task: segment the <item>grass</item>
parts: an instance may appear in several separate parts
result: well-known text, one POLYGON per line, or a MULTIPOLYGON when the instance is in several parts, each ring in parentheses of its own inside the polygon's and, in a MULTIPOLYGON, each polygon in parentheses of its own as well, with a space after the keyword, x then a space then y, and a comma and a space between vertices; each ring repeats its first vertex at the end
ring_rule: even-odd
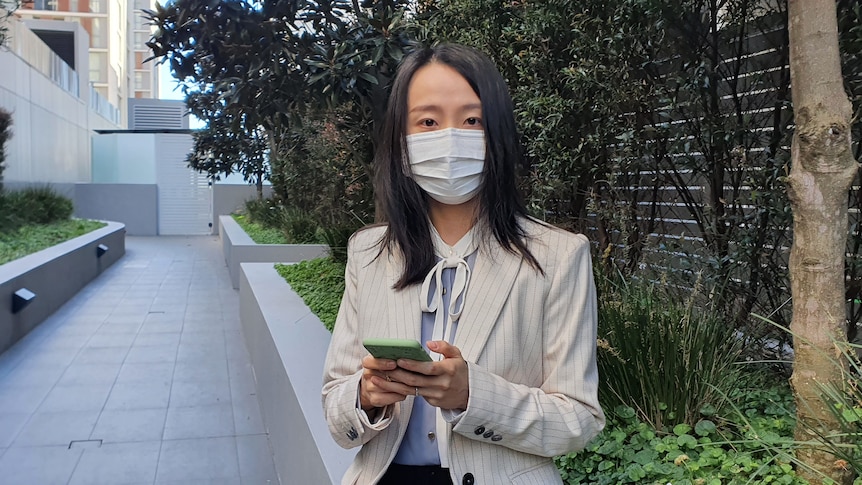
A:
POLYGON ((251 221, 246 215, 238 214, 231 215, 235 220, 252 239, 256 244, 287 244, 289 243, 281 230, 267 227, 251 221))
POLYGON ((74 238, 105 226, 106 224, 102 222, 86 220, 65 220, 58 222, 23 226, 8 234, 0 234, 0 265, 74 238))

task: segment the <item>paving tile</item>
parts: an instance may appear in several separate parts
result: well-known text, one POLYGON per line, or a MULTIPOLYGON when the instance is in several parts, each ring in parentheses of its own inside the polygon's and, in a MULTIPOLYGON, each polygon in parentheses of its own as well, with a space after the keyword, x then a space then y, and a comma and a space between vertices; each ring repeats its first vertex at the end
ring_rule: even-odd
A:
POLYGON ((169 402, 170 386, 162 382, 148 383, 138 383, 116 384, 112 389, 104 408, 106 410, 150 409, 167 408, 169 402))
POLYGON ((48 384, 42 384, 25 387, 0 387, 0 410, 9 413, 33 413, 54 385, 48 384))
POLYGON ((0 476, 4 485, 66 485, 82 453, 82 449, 68 449, 68 446, 49 446, 47 447, 19 447, 9 448, 0 459, 0 476))
POLYGON ((151 333, 178 333, 182 331, 183 327, 183 322, 181 318, 178 318, 173 320, 149 320, 145 321, 139 332, 139 335, 151 333))
POLYGON ((38 413, 72 411, 88 411, 95 410, 100 411, 103 407, 106 401, 111 388, 111 384, 92 384, 90 385, 83 385, 65 386, 57 385, 49 392, 36 411, 38 413))
POLYGON ((122 347, 88 347, 82 349, 74 359, 73 364, 77 363, 84 364, 121 364, 126 358, 129 349, 122 347))
POLYGON ((146 442, 102 444, 101 447, 85 449, 71 478, 68 485, 111 485, 135 483, 150 483, 154 480, 161 442, 156 440, 146 442))
POLYGON ((185 343, 181 341, 178 350, 176 360, 181 363, 188 363, 211 362, 218 365, 219 362, 226 362, 227 354, 223 343, 185 343))
POLYGON ((241 398, 232 400, 235 432, 237 436, 243 435, 260 434, 266 432, 262 417, 259 403, 256 395, 242 396, 241 398))
POLYGON ((175 379, 171 386, 170 407, 181 407, 222 404, 231 403, 231 392, 229 382, 222 380, 197 380, 187 381, 175 379))
POLYGON ((174 376, 174 380, 181 381, 221 380, 229 383, 227 359, 222 360, 209 360, 201 362, 177 362, 175 367, 174 376))
POLYGON ((161 440, 163 434, 167 410, 166 408, 160 409, 105 410, 103 410, 89 439, 101 439, 104 443, 119 442, 131 442, 161 440))
MULTIPOLYGON (((95 335, 114 335, 137 334, 143 323, 143 321, 136 323, 123 323, 107 322, 103 324, 95 335)), ((142 316, 140 320, 144 320, 142 316)))
POLYGON ((126 364, 160 363, 171 363, 171 366, 176 361, 177 345, 139 345, 135 344, 129 351, 125 361, 126 364))
POLYGON ((58 335, 54 334, 47 337, 41 341, 39 346, 42 351, 61 349, 80 349, 88 342, 92 335, 83 334, 77 335, 58 335))
POLYGON ((232 406, 228 403, 216 405, 188 407, 169 407, 168 409, 163 438, 167 440, 234 436, 234 427, 232 406))
POLYGON ((236 443, 240 473, 243 483, 249 483, 264 484, 268 483, 277 484, 279 483, 277 474, 275 469, 273 456, 267 435, 263 434, 248 436, 240 436, 236 437, 236 443))
MULTIPOLYGON (((31 365, 51 365, 55 364, 66 365, 70 364, 78 354, 79 349, 56 349, 49 352, 42 352, 37 349, 33 349, 26 357, 22 359, 21 363, 27 363, 31 365)), ((16 347, 21 343, 19 342, 16 347)))
POLYGON ((76 440, 87 440, 91 434, 100 412, 96 411, 69 411, 49 413, 34 413, 13 442, 13 447, 60 445, 69 446, 70 442, 76 440))
POLYGON ((84 363, 72 363, 66 370, 57 383, 57 385, 65 386, 98 384, 113 383, 118 375, 120 368, 120 364, 116 364, 100 363, 96 364, 84 363))
POLYGON ((160 454, 156 479, 156 484, 171 481, 187 484, 195 480, 203 480, 207 483, 215 483, 215 479, 237 480, 226 482, 234 484, 240 483, 235 439, 230 437, 182 440, 168 440, 163 442, 160 454))
POLYGON ((177 480, 156 480, 154 485, 243 485, 240 476, 235 477, 214 479, 212 478, 197 480, 193 479, 177 480))
POLYGON ((169 385, 171 383, 174 367, 174 362, 150 363, 129 363, 124 363, 116 380, 116 384, 143 383, 164 383, 169 385))
POLYGON ((36 365, 25 363, 17 366, 12 369, 2 377, 0 377, 0 389, 5 388, 14 388, 40 386, 53 386, 67 369, 68 365, 58 364, 36 365))
POLYGON ((155 333, 151 332, 143 333, 139 333, 133 344, 133 348, 137 346, 172 346, 175 351, 180 342, 181 332, 177 331, 178 332, 171 332, 155 333))
POLYGON ((24 426, 31 415, 28 413, 10 413, 2 412, 0 415, 0 448, 6 448, 10 446, 18 434, 24 426))
POLYGON ((92 347, 120 347, 129 348, 133 342, 136 335, 135 333, 113 333, 103 332, 101 328, 98 332, 92 336, 87 346, 92 347))

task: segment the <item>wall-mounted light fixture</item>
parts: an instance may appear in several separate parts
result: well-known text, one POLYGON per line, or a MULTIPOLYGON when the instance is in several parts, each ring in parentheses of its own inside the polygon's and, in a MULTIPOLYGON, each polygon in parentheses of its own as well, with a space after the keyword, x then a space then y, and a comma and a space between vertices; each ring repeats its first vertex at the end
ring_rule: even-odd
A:
POLYGON ((35 298, 36 294, 25 288, 21 288, 14 293, 12 299, 12 313, 15 314, 19 312, 29 305, 35 298))
POLYGON ((109 247, 103 244, 99 244, 96 249, 96 253, 97 257, 100 257, 106 253, 109 249, 109 247))

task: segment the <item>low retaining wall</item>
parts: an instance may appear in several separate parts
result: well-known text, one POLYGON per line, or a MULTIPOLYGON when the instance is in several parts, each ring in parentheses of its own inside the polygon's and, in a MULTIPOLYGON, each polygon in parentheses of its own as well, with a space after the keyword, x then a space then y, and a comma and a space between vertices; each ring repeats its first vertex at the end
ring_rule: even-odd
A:
POLYGON ((321 405, 321 390, 324 361, 331 334, 275 270, 272 263, 242 263, 241 268, 240 301, 240 318, 255 374, 256 386, 264 423, 269 434, 277 469, 282 484, 338 484, 359 449, 346 450, 338 446, 330 436, 321 405))
POLYGON ((107 226, 65 242, 7 263, 0 266, 0 352, 5 351, 48 317, 106 269, 125 254, 125 225, 110 221, 107 226), (32 301, 17 313, 13 313, 14 294, 23 288, 36 295, 32 301), (98 245, 104 245, 109 249, 99 256, 98 245))
POLYGON ((240 264, 248 262, 270 262, 289 263, 318 258, 328 254, 328 245, 312 244, 258 244, 254 242, 231 216, 219 216, 219 237, 222 244, 224 257, 235 289, 239 288, 240 274, 240 264))

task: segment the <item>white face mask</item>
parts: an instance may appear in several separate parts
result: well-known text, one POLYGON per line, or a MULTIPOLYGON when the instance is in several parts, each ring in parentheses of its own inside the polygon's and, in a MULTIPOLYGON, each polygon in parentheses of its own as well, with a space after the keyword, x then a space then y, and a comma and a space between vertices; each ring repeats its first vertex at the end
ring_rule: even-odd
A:
POLYGON ((406 138, 412 176, 416 183, 434 199, 444 204, 455 205, 470 201, 478 192, 482 178, 485 156, 484 131, 448 128, 431 132, 408 135, 406 138))

